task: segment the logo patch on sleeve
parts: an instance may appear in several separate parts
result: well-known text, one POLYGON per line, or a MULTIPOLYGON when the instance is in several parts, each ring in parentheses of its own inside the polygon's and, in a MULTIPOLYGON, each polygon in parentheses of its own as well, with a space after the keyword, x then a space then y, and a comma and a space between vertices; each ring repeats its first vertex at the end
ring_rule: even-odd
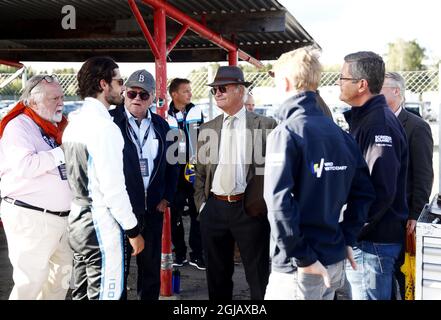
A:
POLYGON ((375 138, 375 144, 380 147, 392 147, 392 138, 391 136, 383 135, 376 135, 375 138))

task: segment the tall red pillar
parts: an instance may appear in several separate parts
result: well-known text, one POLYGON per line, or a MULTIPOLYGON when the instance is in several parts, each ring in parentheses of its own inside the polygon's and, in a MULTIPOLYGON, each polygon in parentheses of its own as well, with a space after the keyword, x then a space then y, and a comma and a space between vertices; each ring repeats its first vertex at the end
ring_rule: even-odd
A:
MULTIPOLYGON (((154 11, 154 36, 159 55, 155 60, 156 82, 156 101, 157 113, 164 118, 166 118, 168 109, 167 96, 167 81, 166 58, 167 53, 166 38, 166 16, 164 8, 156 8, 154 11)), ((168 207, 164 214, 162 238, 161 272, 161 279, 160 296, 172 296, 172 264, 173 262, 171 246, 171 223, 170 210, 168 207)))

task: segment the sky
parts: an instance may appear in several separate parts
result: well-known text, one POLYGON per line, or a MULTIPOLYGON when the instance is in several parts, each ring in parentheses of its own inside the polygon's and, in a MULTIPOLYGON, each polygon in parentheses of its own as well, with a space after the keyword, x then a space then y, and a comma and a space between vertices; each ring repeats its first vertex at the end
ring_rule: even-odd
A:
POLYGON ((441 59, 441 53, 441 1, 437 0, 371 0, 365 1, 351 0, 279 0, 323 49, 321 58, 322 64, 341 64, 344 56, 349 53, 359 51, 373 51, 383 56, 387 53, 388 43, 394 42, 399 38, 409 41, 416 40, 420 46, 426 49, 426 55, 431 59, 441 59))
MULTIPOLYGON (((321 62, 325 65, 332 65, 341 64, 345 55, 352 52, 369 50, 384 56, 387 52, 388 44, 401 38, 407 41, 416 40, 422 47, 426 49, 427 63, 441 58, 441 1, 437 0, 369 0, 364 2, 356 0, 279 0, 322 48, 321 62)), ((184 76, 194 69, 204 64, 173 63, 168 65, 168 77, 184 76)), ((119 63, 121 73, 127 76, 134 71, 144 67, 154 75, 154 63, 119 63)), ((54 68, 59 68, 61 63, 33 63, 25 62, 25 66, 29 66, 38 71, 45 70, 49 72, 54 68)), ((82 63, 63 63, 64 68, 73 67, 78 70, 82 63)))

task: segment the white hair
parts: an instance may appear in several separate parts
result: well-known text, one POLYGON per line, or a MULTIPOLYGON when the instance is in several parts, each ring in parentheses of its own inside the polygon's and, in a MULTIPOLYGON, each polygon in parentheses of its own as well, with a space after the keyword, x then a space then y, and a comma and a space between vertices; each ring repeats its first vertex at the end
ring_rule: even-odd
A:
MULTIPOLYGON (((26 84, 20 99, 27 106, 29 106, 30 102, 33 101, 37 103, 42 101, 46 95, 46 91, 44 89, 45 84, 43 80, 46 75, 35 75, 28 80, 26 84)), ((55 77, 52 82, 59 83, 55 77)))

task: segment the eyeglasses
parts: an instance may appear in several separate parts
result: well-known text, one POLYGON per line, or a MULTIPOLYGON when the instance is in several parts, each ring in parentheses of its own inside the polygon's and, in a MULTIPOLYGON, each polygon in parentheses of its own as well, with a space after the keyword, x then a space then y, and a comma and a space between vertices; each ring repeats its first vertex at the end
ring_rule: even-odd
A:
POLYGON ((58 77, 57 79, 56 75, 39 75, 35 77, 37 78, 40 77, 30 89, 29 92, 31 92, 41 81, 45 80, 47 83, 58 82, 58 77))
POLYGON ((222 93, 225 93, 227 91, 227 87, 225 86, 218 86, 216 87, 212 87, 210 90, 210 91, 212 95, 216 95, 216 94, 218 90, 222 93))
POLYGON ((117 79, 112 79, 112 81, 117 81, 120 86, 122 86, 124 84, 124 80, 121 78, 117 79))
POLYGON ((127 91, 126 93, 128 98, 133 99, 135 99, 139 94, 140 99, 144 101, 148 100, 150 98, 150 94, 147 92, 143 91, 139 92, 135 91, 127 91))
POLYGON ((360 81, 361 79, 354 78, 344 77, 340 76, 339 79, 339 81, 345 80, 360 81))

